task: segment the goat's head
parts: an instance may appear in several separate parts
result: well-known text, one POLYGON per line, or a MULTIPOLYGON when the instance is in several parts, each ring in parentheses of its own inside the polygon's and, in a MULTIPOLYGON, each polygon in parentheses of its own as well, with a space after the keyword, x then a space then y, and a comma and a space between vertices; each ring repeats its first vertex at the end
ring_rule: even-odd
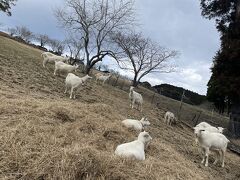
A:
POLYGON ((146 117, 144 117, 139 121, 144 125, 142 126, 146 126, 150 125, 150 123, 146 117))
POLYGON ((144 144, 145 144, 152 140, 152 138, 149 134, 148 132, 144 131, 142 132, 140 132, 138 136, 138 140, 142 141, 144 144))
POLYGON ((216 128, 218 129, 219 133, 223 133, 223 132, 225 128, 221 127, 216 128))

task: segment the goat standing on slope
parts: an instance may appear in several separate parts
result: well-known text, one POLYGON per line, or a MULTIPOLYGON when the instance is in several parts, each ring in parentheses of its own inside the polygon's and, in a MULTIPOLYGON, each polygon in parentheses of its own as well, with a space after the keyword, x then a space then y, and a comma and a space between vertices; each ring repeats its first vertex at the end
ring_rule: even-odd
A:
POLYGON ((97 75, 96 78, 97 83, 98 81, 102 81, 102 84, 106 84, 104 83, 113 75, 109 74, 110 75, 97 75))
POLYGON ((166 123, 166 124, 171 126, 171 125, 176 123, 177 119, 173 113, 169 111, 168 110, 165 114, 164 119, 164 123, 166 123))
MULTIPOLYGON (((193 128, 194 130, 195 128, 207 130, 208 132, 223 133, 224 129, 225 128, 219 127, 215 127, 205 122, 202 122, 200 123, 193 128)), ((195 139, 196 145, 198 143, 198 139, 196 136, 195 139)))
POLYGON ((210 132, 214 132, 223 133, 224 129, 223 127, 215 127, 205 122, 202 122, 197 125, 196 126, 196 127, 205 129, 209 131, 210 132))
MULTIPOLYGON (((204 129, 198 127, 194 127, 194 132, 202 149, 204 153, 203 158, 201 163, 203 164, 205 160, 205 166, 208 166, 208 161, 209 151, 212 150, 219 153, 219 159, 223 160, 222 161, 222 165, 220 166, 224 167, 225 159, 225 155, 228 143, 230 142, 223 134, 214 132, 210 132, 204 129)), ((216 158, 214 162, 214 164, 216 164, 218 160, 218 158, 216 158)))
POLYGON ((49 52, 43 52, 41 55, 43 59, 43 67, 45 68, 47 63, 54 63, 56 61, 66 62, 68 61, 70 57, 66 57, 58 56, 49 52))
POLYGON ((83 85, 86 81, 87 80, 93 78, 88 75, 85 76, 81 78, 71 73, 68 73, 68 74, 65 81, 65 86, 66 86, 64 94, 65 92, 66 94, 69 88, 71 89, 70 92, 70 99, 74 98, 75 100, 76 92, 74 95, 73 91, 77 89, 80 85, 83 85))
POLYGON ((75 71, 76 73, 76 71, 79 67, 79 65, 70 65, 60 61, 55 61, 55 66, 54 75, 56 75, 57 71, 70 73, 71 72, 75 71))
POLYGON ((132 86, 130 86, 130 91, 129 96, 130 102, 130 106, 133 110, 135 104, 139 105, 138 106, 138 111, 139 109, 142 113, 142 109, 143 99, 141 94, 136 92, 133 90, 135 88, 132 86), (140 106, 140 110, 139 108, 140 106))

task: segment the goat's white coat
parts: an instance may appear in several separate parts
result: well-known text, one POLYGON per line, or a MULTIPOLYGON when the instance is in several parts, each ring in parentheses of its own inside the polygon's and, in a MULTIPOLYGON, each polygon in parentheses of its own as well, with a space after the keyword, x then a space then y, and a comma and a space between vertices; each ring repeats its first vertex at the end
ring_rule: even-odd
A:
POLYGON ((164 116, 164 123, 169 124, 167 125, 171 125, 176 122, 176 118, 174 114, 172 112, 168 111, 167 111, 164 116))
POLYGON ((96 77, 96 81, 99 82, 97 81, 102 81, 102 85, 103 84, 111 77, 111 74, 107 75, 103 75, 99 74, 101 75, 97 74, 96 77))
POLYGON ((210 132, 223 133, 223 129, 225 128, 219 127, 212 127, 214 126, 210 127, 202 128, 210 132))
POLYGON ((137 140, 130 142, 119 145, 117 147, 115 151, 115 154, 122 157, 131 158, 138 160, 145 160, 145 151, 144 151, 146 147, 152 139, 152 138, 149 134, 149 133, 144 131, 139 134, 137 140))
POLYGON ((202 122, 197 125, 195 126, 197 127, 204 128, 209 127, 213 127, 211 125, 206 122, 202 122))
MULTIPOLYGON (((195 128, 207 130, 209 132, 223 133, 224 128, 220 127, 215 127, 211 125, 206 122, 202 122, 195 126, 194 128, 195 130, 195 128)), ((198 143, 198 139, 196 136, 195 140, 196 144, 198 143)))
POLYGON ((93 78, 88 75, 85 76, 81 78, 71 73, 68 73, 68 74, 65 80, 65 92, 63 93, 67 93, 67 91, 70 87, 71 91, 70 89, 70 98, 72 99, 74 97, 74 100, 76 95, 75 96, 75 93, 73 97, 73 91, 77 89, 80 85, 83 85, 86 81, 87 80, 93 78))
POLYGON ((69 57, 66 57, 58 56, 49 52, 43 52, 41 55, 43 59, 43 67, 45 68, 47 63, 54 63, 55 61, 59 61, 64 62, 68 61, 69 57))
POLYGON ((144 127, 150 125, 150 122, 147 120, 148 119, 143 117, 141 120, 130 119, 126 119, 122 121, 122 123, 125 127, 134 129, 138 131, 140 131, 144 130, 144 127))
POLYGON ((216 132, 223 133, 224 128, 220 127, 215 127, 205 122, 202 122, 197 125, 196 126, 196 127, 205 129, 206 130, 210 132, 216 132))
MULTIPOLYGON (((200 145, 200 146, 204 152, 203 159, 201 163, 204 163, 205 160, 205 166, 208 166, 208 160, 209 152, 210 150, 217 151, 219 154, 221 160, 222 158, 222 167, 224 167, 225 155, 227 147, 228 142, 230 142, 223 134, 214 132, 210 132, 204 129, 198 127, 194 127, 194 132, 197 138, 200 145)), ((218 158, 217 157, 214 163, 215 164, 216 164, 218 160, 218 158)))
POLYGON ((133 110, 135 104, 139 105, 138 106, 138 110, 140 106, 140 111, 142 111, 142 107, 143 101, 142 95, 140 93, 136 92, 133 90, 135 88, 132 86, 130 86, 129 98, 130 100, 130 106, 133 110))
POLYGON ((69 73, 75 71, 76 71, 79 66, 78 65, 76 66, 70 65, 60 61, 55 61, 55 67, 54 74, 55 76, 58 71, 62 72, 66 72, 69 73))

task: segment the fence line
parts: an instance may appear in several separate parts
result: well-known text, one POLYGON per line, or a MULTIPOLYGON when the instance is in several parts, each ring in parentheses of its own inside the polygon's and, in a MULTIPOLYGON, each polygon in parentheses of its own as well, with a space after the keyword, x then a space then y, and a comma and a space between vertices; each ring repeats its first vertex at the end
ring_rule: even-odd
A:
MULTIPOLYGON (((143 95, 144 99, 148 99, 151 105, 158 108, 169 110, 169 109, 174 112, 175 111, 180 122, 184 124, 188 127, 191 128, 195 126, 199 123, 204 121, 209 123, 215 126, 220 126, 224 128, 228 129, 229 123, 229 119, 228 119, 224 116, 216 115, 213 110, 209 112, 209 110, 206 110, 184 103, 184 98, 186 98, 184 91, 183 91, 180 103, 178 100, 168 99, 164 96, 152 91, 147 89, 148 91, 149 92, 143 91, 139 92, 143 95), (166 98, 164 101, 162 99, 166 98)), ((120 78, 120 76, 116 76, 115 80, 110 80, 109 79, 108 84, 118 88, 124 91, 128 92, 129 90, 130 83, 129 83, 124 79, 120 78)), ((228 148, 235 153, 239 154, 240 156, 240 146, 236 144, 231 141, 228 148)), ((226 133, 228 137, 232 134, 228 130, 226 133)), ((239 124, 240 127, 240 122, 235 121, 237 122, 232 122, 235 124, 239 124)))

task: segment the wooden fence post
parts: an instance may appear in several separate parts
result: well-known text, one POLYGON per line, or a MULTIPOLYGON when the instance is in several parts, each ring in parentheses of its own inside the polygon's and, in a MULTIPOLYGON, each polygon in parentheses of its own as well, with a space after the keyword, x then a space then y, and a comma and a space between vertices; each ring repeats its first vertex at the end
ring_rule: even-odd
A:
POLYGON ((199 119, 201 115, 202 111, 200 111, 198 116, 194 125, 194 128, 198 123, 199 119))
POLYGON ((214 109, 212 109, 211 114, 211 122, 213 118, 213 113, 214 109))
POLYGON ((177 113, 178 120, 181 121, 180 118, 182 106, 184 95, 185 97, 185 90, 184 88, 182 95, 180 104, 179 109, 177 113))
POLYGON ((154 93, 151 101, 151 104, 153 104, 154 99, 155 95, 155 91, 154 93))

